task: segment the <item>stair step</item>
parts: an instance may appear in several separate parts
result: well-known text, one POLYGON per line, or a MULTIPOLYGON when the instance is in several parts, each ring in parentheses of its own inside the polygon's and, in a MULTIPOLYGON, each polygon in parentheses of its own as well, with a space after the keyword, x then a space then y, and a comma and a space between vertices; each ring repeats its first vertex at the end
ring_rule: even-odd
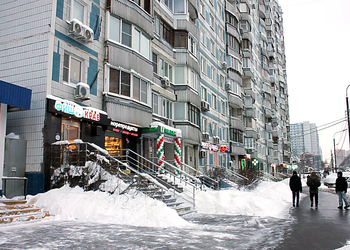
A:
POLYGON ((37 220, 42 219, 51 215, 47 212, 38 212, 36 213, 31 213, 24 215, 16 215, 1 217, 0 220, 0 224, 7 223, 23 221, 37 220))
POLYGON ((184 203, 182 202, 174 202, 170 203, 166 203, 167 206, 170 207, 175 207, 180 205, 184 203))
POLYGON ((171 203, 175 203, 176 202, 176 198, 171 198, 167 199, 163 199, 163 202, 167 204, 171 203))
POLYGON ((196 212, 192 210, 190 206, 185 206, 187 207, 179 207, 175 208, 175 209, 180 216, 181 216, 191 213, 196 212))
POLYGON ((4 217, 5 216, 20 215, 24 214, 33 213, 41 212, 41 209, 39 208, 27 208, 25 209, 20 209, 4 210, 0 211, 0 218, 4 217))
POLYGON ((28 202, 25 200, 6 200, 0 199, 0 203, 2 203, 6 205, 16 205, 21 204, 25 204, 28 202))

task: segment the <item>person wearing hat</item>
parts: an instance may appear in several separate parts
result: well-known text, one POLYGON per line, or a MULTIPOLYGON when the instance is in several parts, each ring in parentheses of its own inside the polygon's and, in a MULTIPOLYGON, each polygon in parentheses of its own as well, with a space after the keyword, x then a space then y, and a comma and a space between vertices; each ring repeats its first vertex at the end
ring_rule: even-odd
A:
POLYGON ((346 179, 342 176, 342 172, 338 172, 337 175, 338 176, 336 180, 336 192, 338 196, 339 200, 339 205, 338 209, 343 209, 343 208, 343 199, 345 203, 345 207, 344 208, 347 209, 349 208, 349 203, 346 196, 348 185, 346 179))
POLYGON ((300 177, 298 176, 296 171, 293 171, 293 174, 291 178, 290 179, 289 185, 292 192, 293 202, 293 207, 295 207, 295 198, 296 200, 296 206, 299 207, 299 198, 300 196, 299 191, 301 194, 302 190, 302 185, 300 177))

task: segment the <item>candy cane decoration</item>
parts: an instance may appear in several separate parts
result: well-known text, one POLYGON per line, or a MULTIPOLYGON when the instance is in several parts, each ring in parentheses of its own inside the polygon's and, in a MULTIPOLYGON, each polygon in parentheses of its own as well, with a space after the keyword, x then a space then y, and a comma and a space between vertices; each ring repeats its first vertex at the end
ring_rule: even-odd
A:
MULTIPOLYGON (((174 166, 179 169, 181 169, 181 142, 180 138, 175 138, 174 150, 175 148, 174 157, 175 161, 174 162, 174 166)), ((180 171, 176 170, 177 173, 180 174, 180 171)))
POLYGON ((163 174, 164 172, 164 161, 165 157, 164 152, 164 135, 163 133, 159 133, 157 140, 157 147, 158 165, 158 169, 159 173, 163 174))

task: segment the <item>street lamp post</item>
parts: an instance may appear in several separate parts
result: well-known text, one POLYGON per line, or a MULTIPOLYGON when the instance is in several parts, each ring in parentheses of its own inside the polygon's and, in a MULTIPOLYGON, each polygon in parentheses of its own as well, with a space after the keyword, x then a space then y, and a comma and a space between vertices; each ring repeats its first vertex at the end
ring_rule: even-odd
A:
POLYGON ((342 132, 346 131, 348 129, 344 129, 344 130, 339 131, 335 133, 334 132, 333 139, 334 153, 334 164, 335 162, 334 167, 336 171, 337 169, 337 164, 336 155, 336 151, 335 136, 336 134, 342 132))
MULTIPOLYGON (((348 85, 346 89, 346 106, 347 118, 348 128, 349 144, 350 146, 350 129, 349 114, 349 108, 348 93, 348 89, 350 85, 348 85)), ((350 150, 350 147, 349 148, 350 150)))

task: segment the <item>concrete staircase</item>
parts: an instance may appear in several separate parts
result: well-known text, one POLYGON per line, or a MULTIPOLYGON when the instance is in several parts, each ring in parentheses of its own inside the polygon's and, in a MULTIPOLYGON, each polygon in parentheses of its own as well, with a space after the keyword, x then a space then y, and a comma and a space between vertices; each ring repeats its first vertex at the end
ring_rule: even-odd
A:
POLYGON ((33 205, 29 205, 26 200, 14 200, 0 199, 0 224, 5 223, 24 221, 39 220, 46 217, 50 216, 49 212, 44 211, 40 208, 38 208, 33 205))

